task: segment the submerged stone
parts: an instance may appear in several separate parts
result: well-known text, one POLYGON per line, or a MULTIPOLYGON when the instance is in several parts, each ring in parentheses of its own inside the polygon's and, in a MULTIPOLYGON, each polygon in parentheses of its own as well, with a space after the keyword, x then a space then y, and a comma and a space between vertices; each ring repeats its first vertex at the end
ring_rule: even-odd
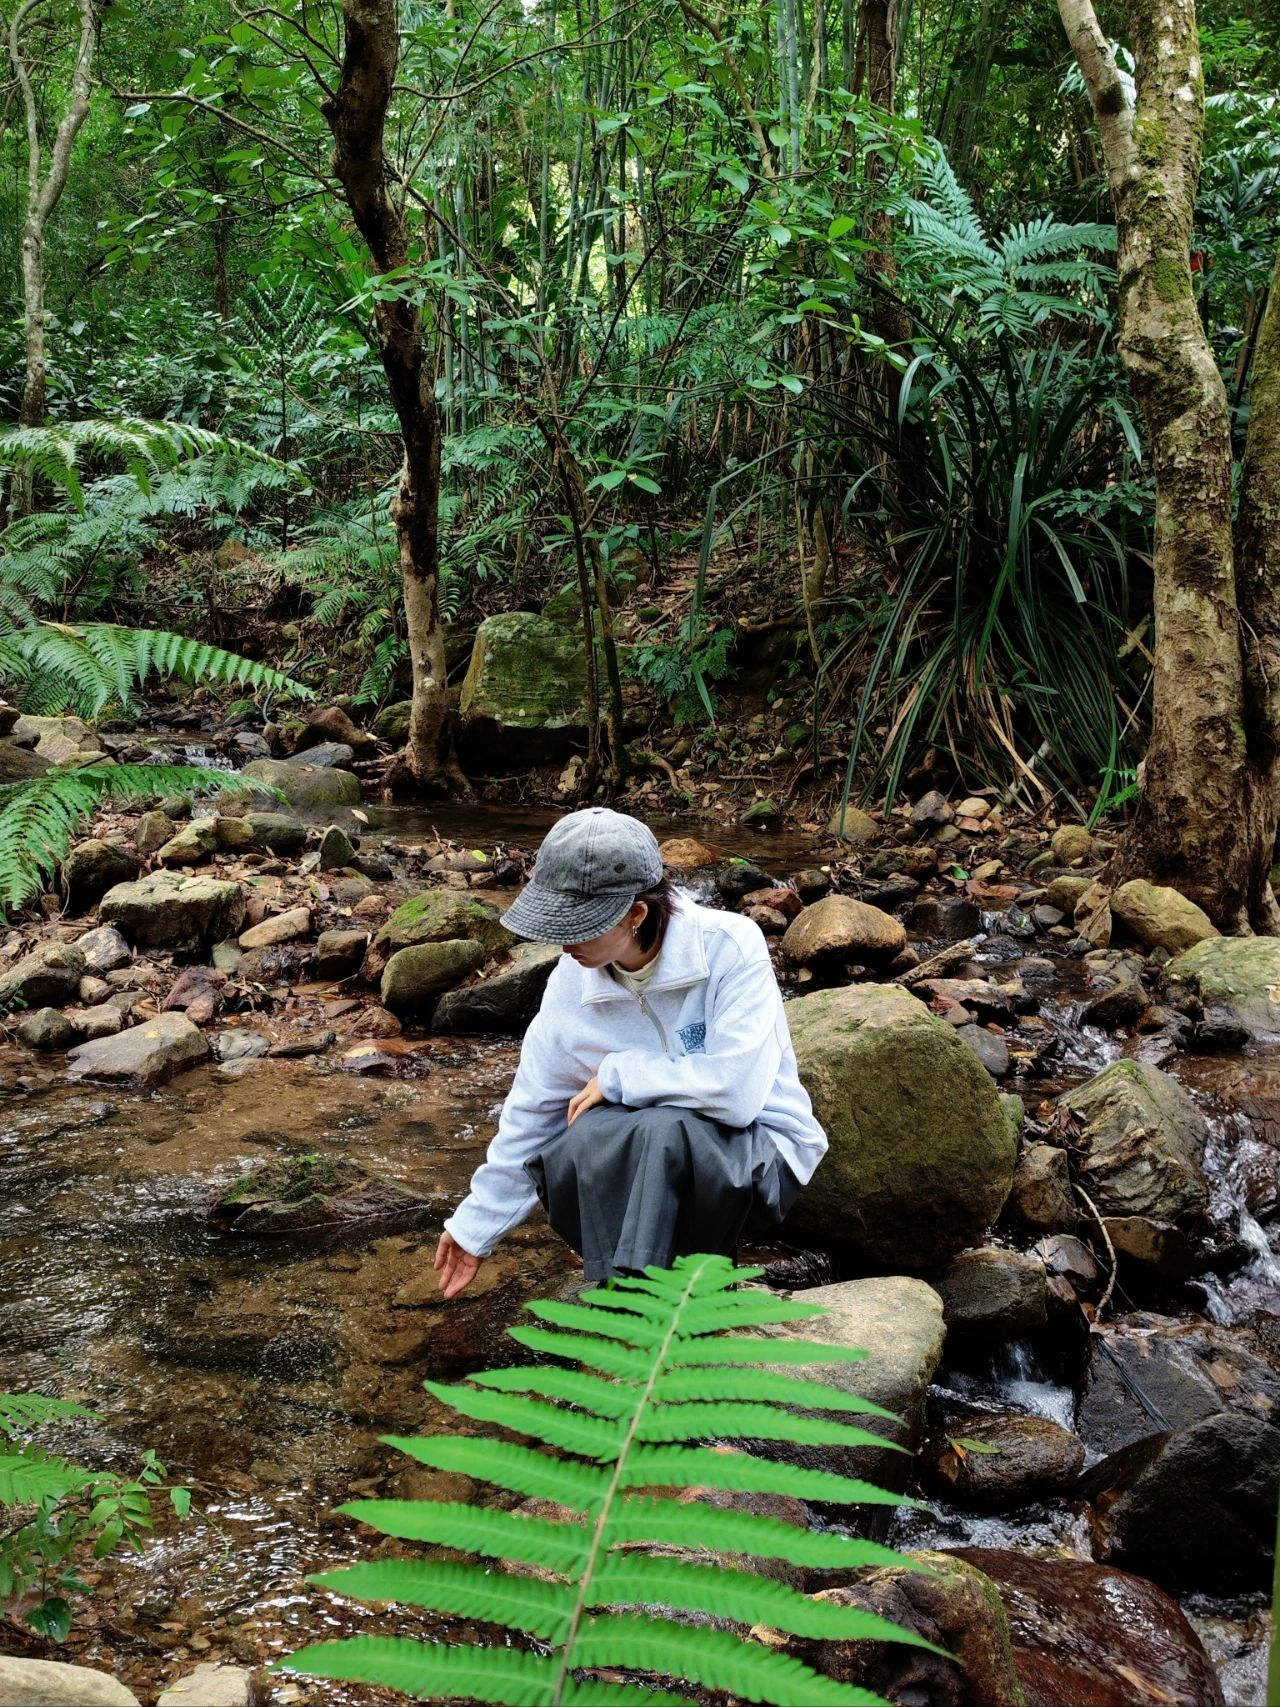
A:
POLYGON ((432 1201, 396 1182, 378 1178, 348 1158, 307 1153, 288 1157, 257 1168, 230 1188, 209 1211, 209 1218, 226 1230, 244 1233, 277 1235, 329 1231, 359 1222, 416 1224, 433 1212, 432 1201))

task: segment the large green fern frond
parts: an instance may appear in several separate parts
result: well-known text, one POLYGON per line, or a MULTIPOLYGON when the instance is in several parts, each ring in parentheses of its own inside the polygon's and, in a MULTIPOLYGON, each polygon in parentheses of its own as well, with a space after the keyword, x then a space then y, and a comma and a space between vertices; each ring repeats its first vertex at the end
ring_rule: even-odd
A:
POLYGON ((75 1418, 93 1418, 97 1413, 79 1404, 37 1393, 0 1393, 0 1432, 10 1438, 31 1433, 50 1422, 75 1418))
POLYGON ((746 1567, 751 1559, 780 1558, 816 1570, 907 1562, 876 1543, 704 1502, 707 1489, 762 1492, 833 1503, 914 1504, 861 1479, 742 1450, 764 1440, 858 1449, 896 1444, 832 1412, 894 1420, 879 1407, 786 1372, 786 1366, 829 1364, 862 1355, 794 1336, 752 1337, 751 1329, 779 1329, 824 1313, 814 1306, 742 1284, 759 1276, 720 1257, 690 1257, 583 1295, 580 1303, 536 1302, 528 1307, 547 1326, 515 1328, 511 1336, 558 1363, 482 1372, 458 1387, 426 1383, 431 1394, 464 1415, 525 1437, 530 1446, 461 1435, 390 1441, 418 1460, 545 1503, 536 1514, 466 1504, 362 1499, 340 1509, 386 1535, 460 1550, 492 1565, 394 1559, 327 1573, 314 1580, 338 1592, 483 1622, 552 1648, 537 1656, 512 1646, 451 1647, 368 1636, 306 1649, 281 1663, 305 1674, 380 1682, 426 1699, 556 1704, 656 1698, 612 1681, 619 1670, 690 1682, 750 1702, 882 1707, 878 1697, 829 1679, 792 1656, 740 1634, 758 1624, 810 1639, 924 1641, 869 1613, 820 1601, 746 1567), (677 1558, 648 1550, 676 1545, 695 1555, 677 1558))
POLYGON ((54 769, 42 776, 0 787, 0 913, 22 905, 57 868, 75 836, 105 797, 127 800, 169 793, 197 794, 215 787, 221 789, 253 786, 233 775, 200 767, 102 764, 73 770, 54 769))

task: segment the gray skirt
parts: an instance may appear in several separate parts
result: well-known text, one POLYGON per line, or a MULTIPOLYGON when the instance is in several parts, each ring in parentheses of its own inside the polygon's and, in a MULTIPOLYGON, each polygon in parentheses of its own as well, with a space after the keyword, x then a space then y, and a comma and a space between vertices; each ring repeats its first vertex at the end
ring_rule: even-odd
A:
POLYGON ((680 1254, 732 1252, 747 1224, 777 1226, 785 1217, 802 1188, 759 1123, 744 1129, 728 1127, 696 1112, 672 1106, 638 1108, 604 1103, 589 1110, 524 1165, 554 1230, 582 1255, 588 1281, 652 1265, 667 1266, 680 1254))

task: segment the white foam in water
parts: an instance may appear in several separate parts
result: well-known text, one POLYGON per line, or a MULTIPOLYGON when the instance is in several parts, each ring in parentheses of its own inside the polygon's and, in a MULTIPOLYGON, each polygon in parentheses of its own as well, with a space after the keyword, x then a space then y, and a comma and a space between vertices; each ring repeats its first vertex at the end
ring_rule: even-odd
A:
POLYGON ((1071 1388, 1048 1381, 1039 1369, 1030 1342, 1021 1340, 1006 1343, 997 1353, 994 1370, 998 1394, 1013 1409, 1053 1421, 1070 1430, 1074 1428, 1075 1396, 1071 1388))

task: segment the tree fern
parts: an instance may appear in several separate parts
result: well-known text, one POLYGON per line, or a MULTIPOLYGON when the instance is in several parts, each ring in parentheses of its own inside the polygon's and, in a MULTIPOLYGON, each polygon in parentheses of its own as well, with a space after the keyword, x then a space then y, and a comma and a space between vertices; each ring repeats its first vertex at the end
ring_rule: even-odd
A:
POLYGON ((458 1387, 426 1386, 455 1411, 537 1441, 537 1448, 466 1436, 388 1439, 415 1459, 550 1504, 547 1516, 448 1502, 356 1501, 339 1509, 389 1536, 463 1551, 502 1566, 532 1567, 537 1575, 476 1563, 394 1558, 325 1573, 311 1580, 357 1599, 391 1602, 494 1625, 552 1650, 534 1653, 513 1645, 453 1645, 369 1636, 311 1646, 280 1664, 305 1674, 378 1683, 430 1700, 545 1704, 680 1701, 686 1697, 613 1681, 619 1671, 687 1682, 750 1702, 884 1707, 877 1696, 830 1680, 783 1652, 705 1620, 811 1637, 928 1643, 869 1612, 822 1603, 786 1584, 741 1567, 750 1558, 780 1559, 809 1570, 905 1561, 877 1543, 792 1526, 776 1518, 656 1497, 645 1489, 741 1489, 842 1503, 910 1503, 857 1479, 750 1455, 735 1444, 763 1439, 842 1446, 890 1446, 881 1436, 830 1414, 889 1416, 869 1402, 781 1372, 778 1365, 825 1364, 862 1355, 826 1344, 745 1333, 823 1314, 817 1307, 739 1286, 762 1272, 700 1255, 585 1294, 580 1304, 536 1303, 529 1308, 551 1327, 515 1328, 512 1337, 561 1361, 553 1366, 487 1371, 458 1387), (692 1543, 740 1562, 710 1564, 637 1550, 692 1543))
POLYGON ((55 872, 75 836, 103 799, 133 800, 164 793, 195 794, 211 788, 253 788, 255 784, 220 771, 188 766, 102 764, 71 770, 55 769, 42 776, 0 787, 0 913, 21 905, 55 872))
POLYGON ((138 488, 147 495, 161 473, 192 457, 216 454, 232 461, 251 460, 271 462, 264 454, 234 438, 186 423, 153 421, 136 418, 88 419, 46 427, 0 428, 0 470, 22 468, 63 491, 79 511, 86 507, 80 469, 85 462, 121 462, 138 488))

